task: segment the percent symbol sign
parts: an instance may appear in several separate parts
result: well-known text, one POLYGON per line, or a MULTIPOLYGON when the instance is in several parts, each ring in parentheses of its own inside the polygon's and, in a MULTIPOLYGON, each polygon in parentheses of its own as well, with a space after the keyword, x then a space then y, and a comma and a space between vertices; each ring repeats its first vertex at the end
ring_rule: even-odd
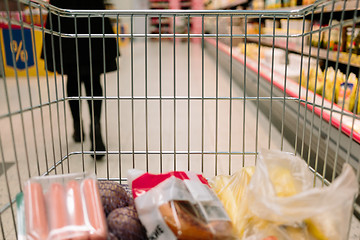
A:
POLYGON ((15 58, 16 62, 19 60, 19 56, 22 62, 23 62, 27 61, 27 57, 28 58, 26 50, 22 49, 23 47, 23 41, 21 40, 18 45, 17 40, 13 40, 11 46, 12 52, 16 53, 15 54, 15 58))

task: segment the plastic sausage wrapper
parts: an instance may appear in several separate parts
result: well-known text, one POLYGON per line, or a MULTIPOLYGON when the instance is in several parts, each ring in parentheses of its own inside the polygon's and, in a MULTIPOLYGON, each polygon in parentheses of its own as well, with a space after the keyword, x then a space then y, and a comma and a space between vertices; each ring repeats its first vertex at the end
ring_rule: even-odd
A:
POLYGON ((235 239, 231 221, 219 200, 210 188, 205 178, 192 172, 171 172, 157 175, 147 173, 137 170, 129 170, 128 175, 129 182, 131 186, 137 212, 142 223, 146 228, 149 239, 167 240, 176 239, 181 239, 185 240, 190 239, 198 240, 203 239, 219 239, 223 240, 230 239, 235 239))
POLYGON ((19 231, 19 239, 44 240, 107 240, 107 229, 105 217, 99 194, 96 176, 83 173, 75 174, 61 175, 42 177, 35 177, 24 183, 23 200, 25 207, 24 211, 25 227, 25 231, 19 231))

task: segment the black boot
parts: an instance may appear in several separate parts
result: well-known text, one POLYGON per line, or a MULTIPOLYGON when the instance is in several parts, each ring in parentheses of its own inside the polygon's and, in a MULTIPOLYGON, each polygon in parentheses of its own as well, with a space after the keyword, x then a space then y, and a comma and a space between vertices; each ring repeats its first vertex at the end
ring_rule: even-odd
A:
MULTIPOLYGON (((81 142, 81 136, 80 121, 74 121, 74 129, 73 138, 75 142, 81 142)), ((84 142, 85 136, 84 131, 82 131, 83 138, 82 139, 84 142)))
POLYGON ((94 143, 93 126, 91 125, 90 135, 91 141, 91 150, 89 151, 94 151, 94 149, 96 150, 96 154, 92 154, 91 155, 95 160, 95 155, 96 155, 96 160, 98 160, 102 159, 105 155, 105 153, 98 153, 98 151, 106 151, 106 148, 104 144, 102 139, 100 121, 95 121, 95 145, 94 143))

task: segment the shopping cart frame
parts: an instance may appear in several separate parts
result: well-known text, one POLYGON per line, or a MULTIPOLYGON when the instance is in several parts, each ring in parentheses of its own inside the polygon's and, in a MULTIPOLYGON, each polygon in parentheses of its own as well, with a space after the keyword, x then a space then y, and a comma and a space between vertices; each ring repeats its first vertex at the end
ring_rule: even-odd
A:
MULTIPOLYGON (((302 34, 289 34, 289 27, 286 34, 276 34, 274 29, 273 34, 261 34, 261 19, 287 19, 288 26, 291 18, 304 19, 309 16, 312 22, 316 12, 320 13, 322 18, 325 8, 331 7, 334 11, 335 1, 318 1, 310 6, 295 10, 210 10, 189 10, 185 11, 171 10, 81 10, 60 9, 40 0, 27 1, 23 0, 18 1, 18 11, 20 12, 20 2, 30 7, 30 16, 32 9, 38 9, 41 16, 43 10, 50 12, 53 18, 67 17, 72 18, 88 18, 99 17, 103 19, 107 17, 116 19, 117 24, 120 17, 130 18, 131 25, 130 33, 100 34, 72 34, 46 29, 42 26, 35 26, 31 18, 31 23, 25 23, 21 16, 19 21, 10 19, 10 10, 8 6, 8 0, 5 1, 7 16, 0 19, 7 21, 9 26, 18 26, 22 31, 22 38, 24 28, 41 31, 43 35, 48 34, 62 38, 73 38, 77 39, 84 38, 129 38, 132 54, 135 39, 144 39, 146 44, 151 39, 157 39, 159 43, 160 54, 163 39, 172 39, 174 43, 174 60, 175 58, 175 43, 177 39, 187 40, 190 53, 190 40, 195 39, 200 40, 202 47, 202 58, 207 48, 215 56, 217 75, 219 66, 228 61, 227 67, 230 73, 230 93, 232 88, 233 81, 237 80, 247 94, 242 97, 235 97, 231 95, 227 97, 216 96, 205 97, 203 92, 201 97, 192 97, 189 92, 188 96, 177 96, 174 89, 174 96, 161 96, 161 83, 159 96, 147 96, 147 86, 145 96, 134 96, 133 91, 130 96, 119 96, 88 97, 84 96, 78 97, 66 97, 64 92, 54 100, 48 99, 38 105, 32 105, 27 108, 21 108, 16 111, 11 111, 8 94, 6 96, 8 113, 0 115, 0 119, 10 119, 12 133, 14 127, 11 119, 16 116, 22 117, 24 113, 31 112, 35 110, 56 105, 57 111, 65 111, 65 104, 64 109, 60 109, 59 103, 74 100, 90 100, 103 99, 105 104, 105 110, 108 101, 117 101, 130 100, 134 107, 134 101, 141 100, 146 102, 150 99, 159 100, 160 104, 164 101, 174 101, 174 114, 176 114, 176 102, 180 100, 194 101, 201 101, 203 107, 206 100, 215 100, 217 105, 220 100, 230 101, 230 108, 233 101, 243 101, 245 106, 246 101, 256 102, 257 114, 261 111, 265 111, 272 124, 275 118, 272 111, 262 110, 261 106, 263 102, 268 101, 272 103, 279 103, 282 110, 282 117, 277 120, 281 134, 281 150, 283 146, 283 140, 289 136, 284 135, 286 125, 284 121, 286 109, 292 108, 296 112, 294 120, 297 126, 292 138, 295 139, 294 152, 304 158, 317 176, 321 178, 324 184, 330 183, 340 171, 339 162, 350 162, 357 172, 359 178, 360 167, 358 155, 359 151, 359 143, 353 140, 354 134, 354 124, 360 117, 352 113, 344 111, 344 103, 340 111, 334 109, 332 103, 330 108, 324 106, 324 101, 320 104, 316 104, 315 101, 304 99, 289 96, 286 92, 286 81, 283 92, 273 87, 273 78, 268 86, 271 90, 270 95, 261 93, 262 76, 260 74, 260 60, 258 56, 258 64, 259 68, 257 74, 252 73, 244 67, 239 66, 231 57, 224 61, 226 57, 219 49, 221 38, 229 41, 229 54, 233 57, 233 39, 244 39, 246 52, 247 38, 258 38, 260 43, 262 38, 284 38, 288 42, 290 38, 302 38, 301 58, 305 57, 304 42, 306 37, 312 38, 313 34, 322 31, 328 31, 337 26, 351 25, 355 26, 360 20, 357 15, 359 1, 357 1, 353 19, 344 20, 345 10, 341 12, 341 20, 338 24, 315 31, 311 30, 307 32, 303 29, 302 34), (181 34, 176 33, 173 23, 173 33, 164 33, 154 34, 148 33, 147 22, 150 17, 170 17, 175 24, 176 19, 181 17, 188 19, 188 29, 190 29, 190 18, 201 18, 201 32, 181 34), (319 135, 326 124, 328 133, 323 136, 312 139, 310 133, 310 143, 306 144, 304 140, 307 126, 312 131, 319 129, 319 135), (246 34, 246 24, 251 19, 259 19, 260 25, 258 34, 246 34), (332 113, 341 113, 341 118, 337 134, 330 133, 332 113), (233 33, 233 21, 237 18, 243 18, 245 26, 245 34, 233 33), (144 18, 146 25, 143 33, 134 33, 133 24, 135 18, 144 18), (230 33, 219 33, 219 22, 220 18, 228 18, 230 22, 230 33), (209 18, 217 19, 215 33, 205 33, 205 21, 209 18), (343 116, 353 119, 352 127, 348 133, 344 135, 342 129, 342 122, 343 116), (324 111, 330 111, 330 118, 327 123, 322 119, 324 111), (299 110, 305 107, 302 131, 299 127, 302 121, 299 110), (324 156, 320 156, 319 149, 322 144, 326 145, 324 156), (320 168, 321 165, 327 166, 330 162, 336 167, 326 168, 320 168), (249 77, 248 74, 252 75, 253 83, 243 80, 249 77), (327 160, 331 154, 336 154, 331 162, 327 160), (320 117, 314 113, 316 108, 320 109, 320 117), (312 141, 317 142, 315 149, 312 149, 312 141), (208 39, 213 39, 213 46, 209 44, 208 39), (315 156, 315 161, 309 160, 315 156), (238 76, 242 77, 238 81, 238 76)), ((58 168, 69 162, 67 158, 81 154, 84 172, 84 156, 92 154, 106 154, 106 161, 109 162, 109 155, 131 155, 134 162, 135 155, 145 155, 148 163, 148 155, 159 155, 161 163, 163 155, 174 155, 174 171, 176 167, 176 155, 187 155, 189 160, 191 155, 200 155, 202 160, 207 155, 214 155, 216 160, 218 156, 223 155, 228 156, 231 163, 231 156, 237 155, 242 156, 244 165, 246 156, 258 154, 258 129, 256 129, 256 145, 254 151, 246 151, 243 145, 243 151, 232 151, 231 146, 231 133, 229 137, 229 151, 218 151, 217 146, 214 151, 204 151, 204 122, 202 122, 202 148, 197 150, 190 150, 190 145, 187 151, 176 150, 176 134, 174 130, 174 148, 170 151, 163 151, 162 146, 162 123, 160 119, 160 148, 154 151, 148 149, 148 142, 146 148, 140 151, 134 150, 134 137, 132 144, 132 151, 121 150, 121 143, 119 138, 118 151, 93 152, 85 150, 82 142, 80 151, 69 151, 69 139, 65 138, 65 150, 61 155, 61 159, 55 156, 54 145, 55 136, 51 136, 53 143, 53 164, 48 166, 45 172, 40 172, 39 159, 37 159, 37 175, 57 174, 63 171, 58 168)), ((5 159, 2 141, 12 141, 16 160, 17 178, 19 183, 32 175, 29 169, 28 177, 20 176, 19 166, 16 155, 17 151, 15 136, 0 136, 0 148, 2 155, 2 163, 5 170, 5 159)), ((1 213, 11 209, 15 230, 16 229, 14 208, 15 198, 11 193, 7 174, 4 170, 7 184, 8 203, 1 208, 1 213)), ((107 175, 104 179, 126 181, 125 177, 111 178, 107 175)), ((109 113, 105 112, 105 133, 109 131, 106 117, 109 113)), ((27 139, 23 119, 22 119, 23 138, 27 139)), ((51 133, 53 133, 53 128, 58 127, 58 132, 62 131, 58 121, 58 126, 51 126, 51 133)), ((134 55, 131 55, 131 72, 134 71, 133 61, 134 55)), ((25 139, 23 147, 27 150, 29 144, 25 139)), ((4 76, 4 88, 7 92, 6 76, 4 76)), ((148 123, 146 123, 146 138, 148 138, 148 123)), ((64 74, 60 74, 61 80, 64 84, 64 74)), ((27 153, 27 166, 31 165, 27 153)), ((359 90, 359 84, 356 93, 356 99, 358 98, 359 90)), ((19 82, 15 68, 15 80, 19 82)), ((105 142, 108 150, 108 140, 106 136, 105 142)), ((337 55, 337 65, 339 61, 339 49, 337 55)), ((349 75, 350 67, 347 68, 346 75, 349 75)), ((34 144, 38 142, 34 133, 34 144)), ((286 55, 289 51, 288 47, 285 48, 286 55)), ((232 124, 230 116, 230 133, 232 124)), ((12 53, 13 62, 16 56, 12 53)), ((192 66, 189 60, 188 69, 192 66)), ((60 146, 63 140, 59 137, 60 146)), ((320 57, 316 57, 317 65, 320 57)), ((230 166, 229 174, 233 173, 230 166)), ((144 69, 148 68, 146 61, 144 69)), ((68 126, 65 123, 65 133, 68 126)), ((162 163, 159 169, 162 173, 162 163)), ((310 68, 310 64, 306 66, 300 66, 310 68)), ((204 77, 202 77, 202 84, 204 84, 204 77)), ((309 81, 309 77, 302 80, 309 81)), ((190 135, 190 128, 186 129, 190 135)), ((202 170, 204 167, 204 162, 202 162, 202 170)), ((349 56, 348 67, 351 59, 349 56)), ((94 161, 95 167, 96 174, 96 161, 94 161)), ((354 38, 354 30, 351 37, 354 38)), ((131 125, 134 126, 134 118, 131 125)), ((242 127, 245 128, 245 120, 242 127)), ((246 66, 246 55, 244 61, 246 66)), ((161 24, 158 25, 161 31, 161 24)), ((271 51, 274 51, 274 44, 271 51)), ((67 171, 71 171, 69 166, 67 171)), ((332 22, 332 13, 330 19, 332 22)), ((176 121, 174 117, 174 126, 176 121)))

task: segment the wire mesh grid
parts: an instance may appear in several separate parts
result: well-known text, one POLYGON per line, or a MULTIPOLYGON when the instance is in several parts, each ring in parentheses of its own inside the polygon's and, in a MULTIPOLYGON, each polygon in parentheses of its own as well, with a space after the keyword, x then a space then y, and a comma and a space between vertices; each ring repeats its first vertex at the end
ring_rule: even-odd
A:
MULTIPOLYGON (((345 110, 345 98, 339 106, 335 104, 335 87, 329 90, 324 87, 316 94, 309 90, 311 82, 310 74, 302 75, 303 71, 310 72, 313 66, 324 65, 323 87, 326 85, 328 66, 333 66, 335 70, 343 69, 347 80, 355 65, 351 58, 354 47, 350 46, 348 59, 341 58, 340 47, 334 53, 320 48, 320 37, 325 31, 329 50, 331 31, 340 30, 338 42, 341 42, 343 27, 352 25, 351 42, 356 38, 355 27, 359 22, 358 13, 359 1, 352 1, 353 15, 349 16, 347 1, 318 1, 313 5, 297 10, 236 11, 218 10, 134 10, 130 11, 112 10, 79 10, 61 9, 42 1, 15 1, 15 9, 10 8, 11 2, 5 0, 5 13, 0 19, 8 25, 11 46, 1 45, 2 49, 11 48, 10 60, 14 67, 11 76, 2 62, 1 110, 0 115, 1 126, 0 147, 3 172, 1 176, 1 208, 0 223, 3 239, 14 239, 16 234, 15 207, 15 195, 22 190, 22 183, 32 176, 58 174, 83 171, 93 172, 101 179, 119 180, 126 184, 126 171, 133 167, 152 172, 165 172, 171 170, 191 170, 201 172, 207 177, 222 174, 232 174, 243 166, 256 165, 256 157, 261 148, 276 149, 292 152, 305 160, 314 172, 315 184, 328 184, 340 173, 343 163, 350 162, 360 179, 359 115, 345 110), (79 67, 83 55, 78 52, 84 42, 88 49, 90 72, 100 63, 90 55, 94 52, 94 38, 101 42, 95 46, 102 51, 103 74, 101 78, 103 94, 94 96, 93 74, 89 74, 91 88, 89 94, 82 94, 80 77, 83 73, 79 67), (71 47, 63 42, 70 38, 75 49, 74 54, 78 96, 68 96, 66 90, 68 77, 64 70, 67 60, 62 55, 62 49, 71 47), (95 142, 95 126, 90 124, 94 119, 94 105, 101 100, 102 104, 101 122, 105 151, 89 151, 91 140, 95 142), (73 124, 68 102, 77 102, 82 120, 80 124, 81 138, 79 143, 74 143, 72 138, 73 124), (117 68, 114 72, 106 73, 106 39, 116 39, 117 68), (290 55, 295 52, 300 56, 299 82, 291 80, 289 67, 290 55), (120 32, 118 27, 112 34, 105 31, 105 19, 110 19, 117 25, 124 20, 129 22, 129 33, 120 32), (27 44, 33 49, 35 72, 33 76, 26 60, 22 69, 17 66, 18 58, 28 58, 27 44), (276 53, 281 46, 285 51, 282 75, 278 73, 278 57, 276 53), (60 65, 53 59, 51 66, 47 64, 45 48, 50 48, 53 56, 59 54, 60 65), (63 19, 70 19, 73 26, 72 31, 61 30, 63 19), (151 32, 149 24, 153 18, 158 19, 158 33, 151 32), (102 32, 92 32, 92 21, 101 22, 102 32), (301 31, 292 31, 291 19, 298 19, 301 31), (315 16, 320 16, 320 25, 329 24, 318 29, 313 29, 315 16), (45 36, 50 36, 50 46, 37 46, 36 41, 44 42, 45 36), (268 46, 268 59, 264 62, 262 44, 268 46), (279 20, 286 26, 285 31, 279 31, 275 26, 279 20), (161 19, 167 17, 171 25, 166 31, 161 19), (28 7, 29 21, 22 15, 23 5, 28 7), (105 155, 101 161, 94 161, 89 155, 105 155), (127 47, 119 47, 121 39, 130 39, 127 47), (249 23, 258 23, 258 29, 250 32, 249 23), (332 91, 332 101, 325 100, 326 91, 332 91), (26 29, 30 29, 32 42, 25 38, 26 29), (178 22, 185 22, 183 31, 179 33, 178 22), (45 75, 41 75, 42 68, 54 70, 57 74, 45 71, 45 75), (79 29, 78 23, 83 20, 87 29, 79 29), (36 57, 44 51, 44 63, 36 57), (34 23, 34 15, 39 16, 40 25, 34 23), (265 20, 272 25, 269 31, 264 25, 265 20), (51 27, 45 27, 45 15, 51 27), (19 36, 14 35, 14 29, 21 31, 19 36), (316 38, 318 46, 309 44, 316 38)), ((359 99, 359 87, 357 83, 355 99, 359 99)), ((1 59, 8 59, 1 50, 1 59)), ((315 78, 320 74, 315 66, 315 78)), ((313 89, 317 89, 319 83, 315 81, 313 89)), ((335 74, 334 87, 338 80, 335 74)), ((355 73, 359 77, 358 67, 355 73)), ((359 103, 355 101, 355 110, 359 103)))

